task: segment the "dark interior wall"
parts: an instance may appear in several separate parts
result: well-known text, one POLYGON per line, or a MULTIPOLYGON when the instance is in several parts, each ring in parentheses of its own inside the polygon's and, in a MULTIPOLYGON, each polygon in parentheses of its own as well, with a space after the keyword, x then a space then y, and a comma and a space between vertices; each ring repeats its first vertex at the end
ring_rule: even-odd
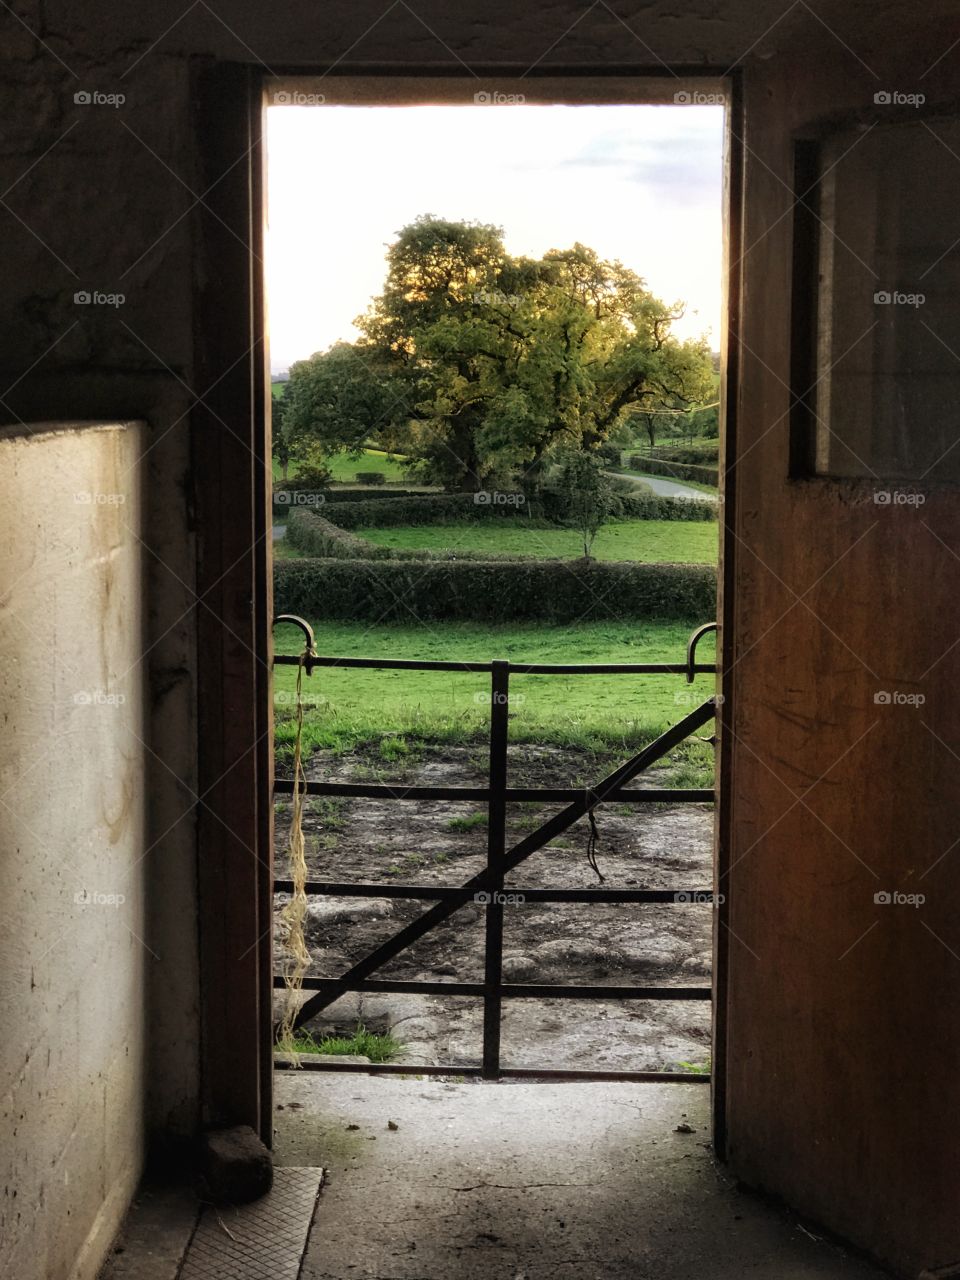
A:
MULTIPOLYGON (((960 518, 958 492, 928 476, 915 485, 868 474, 862 480, 789 479, 792 135, 804 136, 849 112, 861 118, 860 136, 884 115, 872 102, 876 91, 924 92, 930 105, 956 92, 957 64, 950 56, 928 72, 950 41, 920 45, 892 38, 884 50, 856 49, 867 67, 842 48, 815 50, 754 69, 746 83, 747 143, 744 244, 743 365, 736 463, 734 635, 727 651, 733 682, 728 868, 727 1154, 736 1171, 911 1274, 960 1259, 954 1152, 958 1135, 957 1071, 960 1066, 957 810, 960 518), (876 503, 875 492, 920 492, 923 505, 876 503), (876 893, 924 895, 922 906, 877 903, 876 893), (883 693, 924 697, 923 703, 876 701, 883 693)), ((936 270, 919 279, 941 252, 932 236, 915 259, 872 277, 868 241, 833 246, 854 268, 851 291, 868 294, 915 279, 931 298, 938 290, 936 270)), ((935 332, 921 332, 923 352, 941 377, 956 363, 956 297, 921 316, 935 332)), ((933 199, 932 188, 900 194, 892 172, 881 219, 918 219, 916 203, 933 199)), ((909 432, 936 431, 940 424, 913 419, 909 432)))
MULTIPOLYGON (((876 684, 915 681, 949 646, 955 564, 920 525, 922 518, 954 547, 955 499, 945 493, 872 529, 878 509, 857 487, 787 482, 788 339, 791 131, 878 86, 858 59, 908 84, 950 40, 920 41, 917 16, 888 1, 786 6, 783 0, 685 5, 480 4, 333 2, 324 5, 160 2, 149 6, 30 0, 0 13, 0 98, 4 130, 0 409, 3 421, 135 417, 149 423, 150 673, 154 712, 150 793, 153 977, 151 1072, 153 1126, 189 1132, 198 1113, 196 626, 193 432, 232 429, 194 409, 209 387, 195 361, 197 292, 216 296, 219 267, 202 248, 211 217, 195 110, 196 87, 217 60, 282 67, 452 68, 480 85, 490 68, 633 67, 661 71, 666 63, 742 68, 748 115, 745 298, 738 496, 731 512, 736 566, 736 636, 726 638, 728 660, 736 664, 728 754, 733 790, 730 878, 729 1151, 738 1170, 890 1257, 951 1251, 944 1192, 957 1044, 949 1012, 958 960, 914 917, 888 915, 857 944, 874 919, 873 889, 908 885, 951 841, 950 762, 930 734, 898 707, 872 729, 876 684), (75 306, 80 288, 125 294, 121 308, 75 306), (74 103, 77 92, 125 95, 121 106, 74 103)), ((928 724, 954 743, 954 650, 926 676, 928 724)), ((926 879, 939 885, 923 921, 950 945, 951 855, 926 879)), ((948 30, 953 3, 927 6, 922 22, 948 30)), ((947 86, 960 58, 954 49, 927 82, 947 86)), ((242 624, 250 604, 237 595, 224 621, 242 624)))
POLYGON ((149 700, 147 774, 147 975, 152 993, 147 1024, 150 1043, 149 1107, 153 1130, 186 1136, 196 1128, 198 1093, 196 859, 195 816, 197 785, 193 494, 190 471, 190 411, 195 399, 191 365, 195 214, 182 217, 191 199, 150 148, 191 180, 197 150, 190 123, 190 68, 182 57, 144 60, 123 110, 74 103, 75 92, 117 86, 123 54, 105 29, 91 33, 79 8, 64 11, 61 24, 39 5, 18 5, 22 21, 42 36, 42 43, 7 12, 0 19, 3 170, 0 249, 2 288, 0 412, 5 423, 83 419, 144 420, 145 569, 147 576, 145 673, 149 700), (73 294, 82 290, 125 295, 122 305, 76 305, 73 294))

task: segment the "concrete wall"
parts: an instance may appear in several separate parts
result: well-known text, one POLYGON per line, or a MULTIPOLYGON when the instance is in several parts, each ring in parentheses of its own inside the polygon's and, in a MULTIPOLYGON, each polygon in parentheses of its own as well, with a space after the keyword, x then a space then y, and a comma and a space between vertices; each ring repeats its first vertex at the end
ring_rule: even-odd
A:
POLYGON ((0 434, 0 544, 5 554, 0 609, 0 959, 3 1031, 0 1041, 0 1230, 4 1274, 23 1280, 54 1280, 95 1275, 141 1173, 144 1145, 145 973, 151 961, 145 903, 145 707, 142 659, 144 626, 141 471, 142 431, 138 424, 58 426, 47 424, 0 434))
MULTIPOLYGON (((194 373, 195 294, 216 295, 219 267, 203 258, 197 234, 205 219, 194 108, 196 79, 216 60, 278 66, 448 67, 463 72, 475 90, 493 65, 663 69, 664 62, 741 69, 746 97, 747 254, 744 259, 743 390, 737 500, 730 504, 738 609, 724 651, 735 672, 732 732, 725 744, 734 787, 730 898, 730 1156, 740 1173, 902 1265, 960 1256, 944 1194, 945 1154, 955 1147, 957 1040, 951 913, 958 863, 950 854, 925 879, 937 882, 936 904, 926 916, 873 916, 873 888, 907 886, 949 845, 957 807, 951 758, 919 722, 896 707, 874 727, 874 687, 916 687, 926 669, 927 721, 947 744, 958 743, 952 636, 956 565, 908 510, 869 531, 877 511, 862 487, 787 481, 791 133, 888 88, 951 94, 960 52, 950 48, 957 6, 940 0, 917 13, 891 0, 834 0, 789 6, 783 0, 596 6, 576 2, 389 5, 379 0, 261 6, 245 0, 191 6, 16 0, 18 19, 4 10, 0 96, 5 126, 0 371, 3 419, 143 417, 148 429, 148 670, 152 724, 148 813, 154 949, 149 1085, 151 1125, 166 1133, 189 1133, 197 1116, 196 850, 191 808, 196 775, 194 562, 189 414, 208 388, 194 373), (122 306, 76 306, 78 288, 124 293, 122 306), (74 103, 80 91, 125 96, 121 106, 74 103)), ((949 546, 960 549, 954 496, 933 493, 921 516, 949 546)))

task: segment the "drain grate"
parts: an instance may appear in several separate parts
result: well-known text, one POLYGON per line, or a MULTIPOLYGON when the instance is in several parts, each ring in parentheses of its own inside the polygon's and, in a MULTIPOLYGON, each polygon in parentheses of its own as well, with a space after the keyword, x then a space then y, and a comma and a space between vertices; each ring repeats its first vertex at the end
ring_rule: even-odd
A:
POLYGON ((222 1209, 205 1207, 184 1259, 178 1280, 297 1280, 323 1179, 323 1170, 319 1168, 277 1168, 272 1190, 260 1200, 245 1206, 222 1209))

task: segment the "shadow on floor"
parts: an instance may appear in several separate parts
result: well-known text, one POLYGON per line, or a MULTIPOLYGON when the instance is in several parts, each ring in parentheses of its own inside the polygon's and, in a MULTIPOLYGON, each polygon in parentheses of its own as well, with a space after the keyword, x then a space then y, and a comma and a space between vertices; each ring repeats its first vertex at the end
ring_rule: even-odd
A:
POLYGON ((622 1280, 805 1280, 833 1277, 861 1280, 886 1274, 801 1226, 794 1217, 739 1189, 713 1157, 709 1139, 709 1089, 695 1084, 545 1083, 494 1084, 286 1071, 276 1076, 276 1154, 279 1165, 326 1167, 326 1181, 302 1267, 303 1280, 622 1280))

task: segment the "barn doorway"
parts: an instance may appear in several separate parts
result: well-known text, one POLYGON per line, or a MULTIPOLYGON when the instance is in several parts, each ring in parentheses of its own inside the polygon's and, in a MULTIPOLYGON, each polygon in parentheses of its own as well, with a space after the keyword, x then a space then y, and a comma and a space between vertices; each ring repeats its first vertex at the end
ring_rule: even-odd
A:
POLYGON ((716 1068, 710 1011, 721 895, 715 892, 716 596, 722 443, 723 163, 727 91, 715 81, 611 81, 585 93, 575 82, 413 85, 333 78, 276 82, 267 88, 267 269, 273 406, 276 780, 275 1017, 291 1011, 279 1065, 317 1071, 498 1079, 609 1079, 707 1084, 716 1068), (303 831, 304 862, 288 864, 291 831, 303 831), (402 185, 415 154, 422 160, 411 190, 402 185), (627 229, 641 209, 649 234, 627 229), (696 306, 672 301, 694 289, 696 306))

